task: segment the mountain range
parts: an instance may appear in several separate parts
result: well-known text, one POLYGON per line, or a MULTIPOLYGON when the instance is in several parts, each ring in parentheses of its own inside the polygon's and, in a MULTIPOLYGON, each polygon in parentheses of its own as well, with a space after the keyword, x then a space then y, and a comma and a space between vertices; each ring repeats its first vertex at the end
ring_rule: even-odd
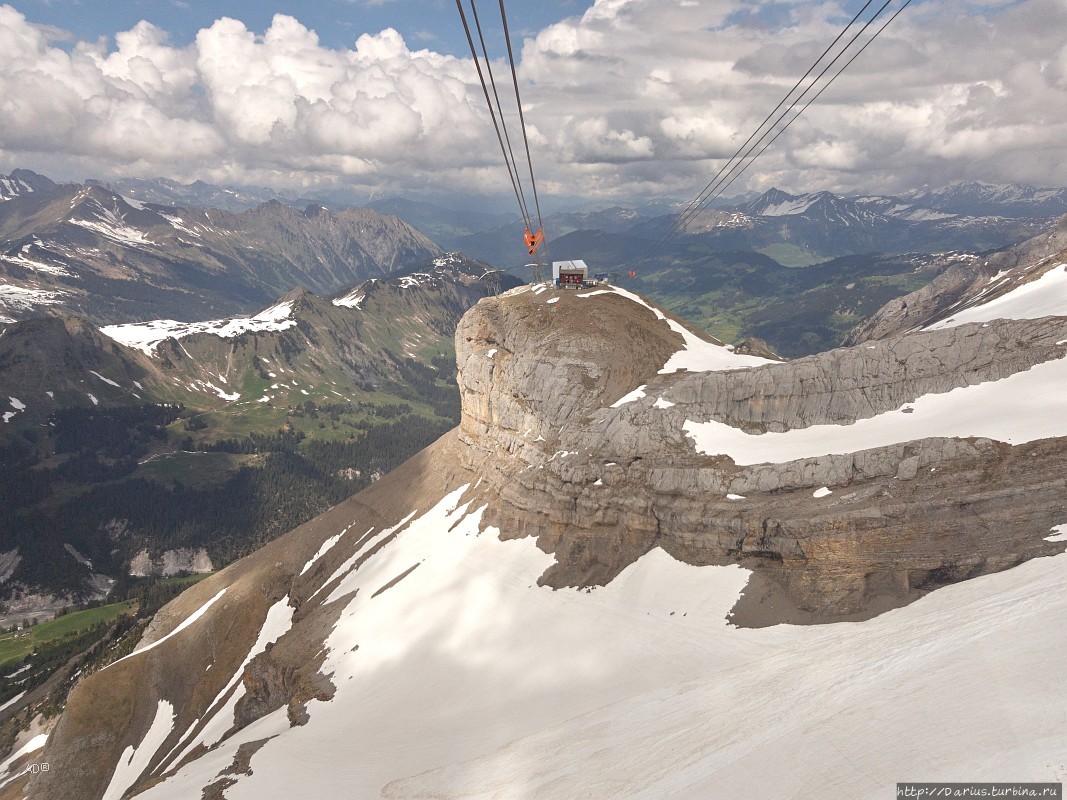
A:
MULTIPOLYGON (((371 209, 329 211, 316 203, 297 209, 269 192, 154 180, 62 187, 29 171, 16 171, 2 183, 7 200, 0 203, 0 318, 23 319, 43 313, 74 313, 105 324, 161 318, 200 320, 252 313, 298 285, 324 296, 367 277, 440 254, 441 246, 461 250, 530 280, 518 225, 499 212, 481 212, 398 198, 377 199, 371 209), (196 207, 228 198, 238 207, 265 201, 239 213, 196 207), (149 199, 190 202, 190 207, 160 205, 149 199)), ((835 347, 850 327, 894 298, 920 288, 952 264, 1029 237, 1050 223, 1042 214, 1067 206, 1063 190, 961 183, 937 192, 917 191, 902 197, 867 196, 843 197, 824 192, 795 195, 774 189, 695 213, 679 233, 657 248, 655 244, 680 209, 623 208, 552 214, 547 220, 549 258, 578 258, 727 340, 764 339, 772 350, 793 357, 835 347), (978 208, 998 214, 976 216, 978 208)))
MULTIPOLYGON (((868 253, 893 254, 942 252, 961 249, 979 251, 994 249, 1032 235, 1049 223, 1050 218, 1067 212, 1067 190, 983 184, 957 185, 940 192, 917 192, 905 197, 873 196, 842 197, 828 192, 792 194, 774 188, 733 206, 713 204, 710 208, 686 214, 686 223, 663 245, 658 241, 686 208, 651 217, 634 210, 616 208, 594 213, 549 215, 545 221, 551 255, 572 250, 568 237, 596 231, 622 236, 633 243, 632 248, 610 264, 596 264, 597 269, 625 270, 667 263, 700 249, 721 252, 754 251, 770 256, 786 266, 805 266, 836 257, 868 253)), ((525 263, 521 254, 515 255, 515 244, 523 230, 513 221, 496 229, 447 239, 447 246, 510 269, 519 270, 525 263)))
POLYGON ((930 781, 997 780, 1025 769, 1026 779, 1063 781, 1066 698, 1052 669, 1067 653, 1067 635, 1055 621, 1067 611, 1064 382, 1067 333, 1067 254, 1056 230, 1010 255, 981 257, 952 270, 972 276, 953 297, 911 296, 920 318, 902 320, 898 302, 850 346, 782 363, 714 341, 626 287, 599 286, 585 292, 524 285, 477 303, 461 318, 454 338, 462 416, 458 427, 372 486, 189 589, 85 670, 57 722, 20 735, 2 776, 1 798, 353 797, 536 797, 877 796, 911 773, 930 781))
POLYGON ((442 249, 399 219, 362 208, 335 212, 313 205, 302 211, 274 200, 239 214, 210 209, 180 208, 138 202, 98 185, 62 185, 22 172, 6 179, 5 185, 18 189, 0 204, 0 316, 21 320, 46 310, 70 312, 102 323, 160 318, 194 319, 238 313, 263 305, 299 285, 325 295, 373 276, 383 276, 402 266, 442 255, 442 249))

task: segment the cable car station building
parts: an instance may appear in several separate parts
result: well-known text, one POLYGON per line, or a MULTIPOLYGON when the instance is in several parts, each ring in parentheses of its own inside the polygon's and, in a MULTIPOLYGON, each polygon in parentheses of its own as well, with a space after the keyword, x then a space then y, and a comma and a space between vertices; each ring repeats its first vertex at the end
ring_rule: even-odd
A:
POLYGON ((557 288, 581 288, 588 285, 588 268, 584 261, 580 260, 558 261, 552 263, 552 273, 553 286, 557 288))

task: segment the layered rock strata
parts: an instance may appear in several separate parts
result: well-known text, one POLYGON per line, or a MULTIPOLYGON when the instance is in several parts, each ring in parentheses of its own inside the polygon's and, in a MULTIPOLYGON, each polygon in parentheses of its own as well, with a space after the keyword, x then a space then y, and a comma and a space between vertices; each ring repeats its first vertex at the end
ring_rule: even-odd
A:
POLYGON ((733 616, 741 624, 859 619, 914 599, 933 588, 1059 550, 1042 538, 1065 517, 1067 452, 1058 438, 1014 446, 988 439, 932 437, 776 463, 736 464, 730 456, 698 453, 686 429, 687 421, 716 421, 755 435, 825 425, 844 426, 902 408, 924 396, 998 380, 1066 355, 1067 320, 1004 321, 899 337, 785 363, 725 371, 658 373, 671 354, 685 344, 661 316, 623 295, 543 295, 521 290, 482 302, 465 317, 456 336, 464 414, 460 434, 464 464, 488 481, 492 523, 511 536, 531 535, 558 560, 541 581, 556 587, 604 584, 654 546, 692 564, 742 563, 758 573, 733 616), (618 404, 639 386, 644 395, 618 404))

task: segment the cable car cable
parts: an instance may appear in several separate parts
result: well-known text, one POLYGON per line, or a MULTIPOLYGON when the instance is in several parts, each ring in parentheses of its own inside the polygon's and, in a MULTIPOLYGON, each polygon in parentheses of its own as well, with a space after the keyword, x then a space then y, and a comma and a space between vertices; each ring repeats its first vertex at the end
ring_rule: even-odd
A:
MULTIPOLYGON (((499 5, 513 81, 516 101, 527 159, 537 215, 539 232, 543 232, 543 224, 529 144, 522 105, 510 35, 506 17, 506 13, 503 0, 499 0, 499 5)), ((547 241, 544 241, 546 259, 548 252, 547 241)))
MULTIPOLYGON (((471 9, 486 65, 487 70, 500 119, 510 158, 509 166, 514 168, 515 174, 518 175, 518 165, 515 157, 507 127, 504 121, 503 107, 499 96, 479 19, 474 0, 470 0, 471 9)), ((523 219, 527 227, 532 223, 521 181, 517 181, 517 185, 523 219)))
POLYGON ((806 109, 819 98, 824 91, 829 88, 836 79, 879 35, 913 0, 907 0, 883 25, 849 60, 797 113, 752 159, 726 184, 711 199, 712 201, 729 187, 737 177, 747 169, 778 137, 787 130, 806 109))
POLYGON ((493 123, 517 201, 525 223, 529 226, 529 221, 525 209, 517 178, 512 169, 502 135, 484 77, 481 66, 462 5, 461 0, 455 0, 475 64, 483 92, 493 123))
POLYGON ((638 265, 645 261, 689 222, 699 211, 716 197, 742 173, 793 121, 825 91, 829 86, 903 10, 912 0, 908 0, 889 19, 838 71, 803 107, 800 112, 773 136, 739 172, 741 165, 788 114, 819 82, 832 67, 879 17, 893 1, 887 0, 877 11, 822 70, 799 96, 792 100, 789 105, 764 133, 752 144, 753 139, 796 90, 847 32, 874 0, 868 1, 793 87, 727 162, 697 197, 671 224, 647 252, 637 261, 638 265))
MULTIPOLYGON (((798 97, 794 98, 790 104, 761 136, 747 150, 735 163, 725 165, 713 181, 698 197, 698 202, 676 220, 676 224, 664 238, 664 242, 687 225, 709 201, 713 193, 717 196, 716 192, 709 193, 708 189, 717 184, 716 188, 721 190, 722 184, 730 178, 761 143, 767 138, 789 113, 818 83, 829 70, 849 49, 874 21, 881 15, 893 0, 887 0, 878 10, 822 70, 798 97)), ((773 138, 780 134, 780 129, 773 138)))
POLYGON ((768 122, 773 117, 818 65, 873 2, 875 0, 868 0, 852 19, 801 77, 782 98, 777 105, 763 120, 720 170, 689 205, 683 215, 696 207, 705 193, 712 187, 715 182, 768 122))
MULTIPOLYGON (((682 225, 686 224, 704 207, 716 197, 720 195, 725 188, 733 182, 740 173, 739 168, 744 160, 751 156, 752 160, 741 169, 742 171, 765 151, 770 144, 789 127, 792 123, 836 78, 866 47, 876 37, 877 33, 855 53, 853 57, 801 108, 800 112, 782 128, 753 156, 752 153, 759 145, 789 113, 818 83, 833 66, 877 19, 894 0, 887 0, 878 10, 851 39, 848 43, 822 70, 812 83, 787 107, 773 124, 737 163, 735 163, 721 179, 720 183, 725 182, 715 192, 702 199, 682 225)), ((895 13, 886 24, 896 17, 895 13)), ((904 5, 897 11, 903 10, 904 5)))

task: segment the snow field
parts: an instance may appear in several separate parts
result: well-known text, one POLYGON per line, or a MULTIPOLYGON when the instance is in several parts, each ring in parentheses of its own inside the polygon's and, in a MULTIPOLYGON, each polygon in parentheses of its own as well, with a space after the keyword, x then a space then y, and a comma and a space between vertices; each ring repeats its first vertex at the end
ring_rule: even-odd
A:
MULTIPOLYGON (((478 535, 481 511, 460 503, 464 486, 415 519, 359 569, 346 575, 342 615, 326 643, 329 652, 324 669, 338 689, 332 701, 309 703, 310 723, 290 730, 268 717, 255 724, 279 733, 252 760, 252 773, 226 792, 230 800, 278 796, 300 800, 347 796, 399 798, 582 797, 876 797, 890 791, 905 772, 933 780, 996 780, 1009 773, 1055 781, 1049 765, 1067 763, 1062 727, 1067 699, 1055 670, 1034 670, 1032 664, 1059 664, 1067 654, 1067 628, 1054 622, 1067 618, 1067 556, 1035 560, 1011 570, 942 589, 914 604, 866 622, 813 627, 731 628, 723 619, 745 586, 748 573, 739 567, 691 567, 655 550, 628 568, 613 583, 590 592, 537 587, 536 579, 553 560, 528 539, 501 542, 492 528, 478 535)), ((228 761, 238 742, 229 741, 143 795, 148 800, 193 797, 228 761)), ((239 741, 263 737, 246 730, 239 741)))
POLYGON ((100 331, 121 344, 140 350, 148 356, 154 356, 156 346, 170 338, 179 339, 193 334, 208 333, 225 339, 234 338, 248 332, 271 331, 283 331, 297 324, 291 317, 292 307, 288 301, 273 306, 252 317, 216 320, 201 322, 179 322, 172 320, 157 320, 149 322, 104 326, 100 331))
POLYGON ((1060 264, 1036 279, 1017 287, 1005 295, 956 313, 951 318, 928 326, 923 330, 938 330, 976 322, 990 322, 997 319, 1037 319, 1049 316, 1067 316, 1067 264, 1060 264))

